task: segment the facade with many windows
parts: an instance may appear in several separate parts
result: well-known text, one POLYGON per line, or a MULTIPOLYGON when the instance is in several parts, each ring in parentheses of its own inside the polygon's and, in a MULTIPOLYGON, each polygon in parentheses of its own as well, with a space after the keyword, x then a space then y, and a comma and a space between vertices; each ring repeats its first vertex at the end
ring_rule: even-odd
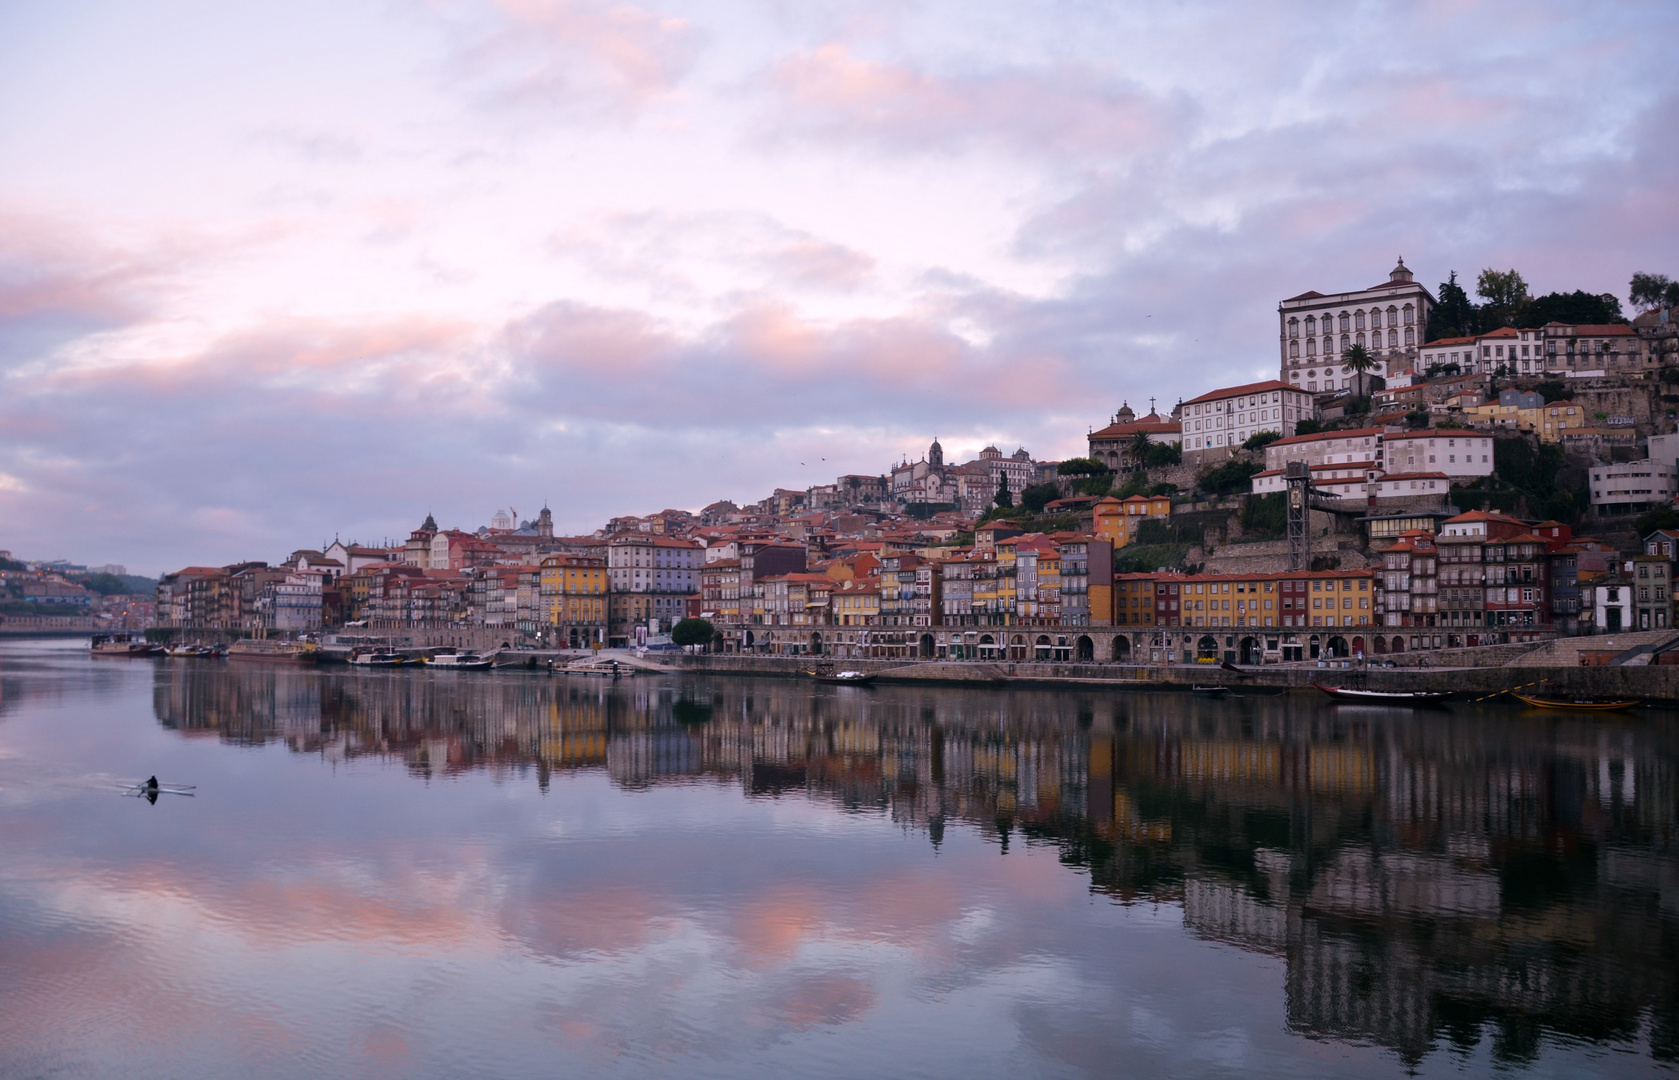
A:
POLYGON ((1435 300, 1425 287, 1417 283, 1401 258, 1385 282, 1366 289, 1334 294, 1309 291, 1279 303, 1280 380, 1309 392, 1326 392, 1352 388, 1356 373, 1344 362, 1344 354, 1354 345, 1363 346, 1377 362, 1371 373, 1381 376, 1412 368, 1435 300))

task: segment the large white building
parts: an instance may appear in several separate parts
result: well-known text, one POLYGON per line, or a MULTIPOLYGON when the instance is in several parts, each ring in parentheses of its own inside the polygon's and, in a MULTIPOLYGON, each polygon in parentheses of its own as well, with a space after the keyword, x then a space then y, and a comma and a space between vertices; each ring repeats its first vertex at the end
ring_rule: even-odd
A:
POLYGON ((1412 367, 1435 300, 1400 260, 1386 282, 1361 290, 1328 295, 1312 290, 1279 303, 1281 381, 1310 392, 1324 392, 1352 387, 1354 372, 1340 361, 1347 348, 1362 344, 1378 362, 1372 373, 1381 376, 1412 367))
POLYGON ((1639 513, 1672 502, 1676 492, 1676 467, 1672 464, 1648 459, 1616 464, 1600 464, 1591 466, 1589 484, 1591 505, 1601 514, 1622 514, 1639 513))
POLYGON ((1208 451, 1228 450, 1240 446, 1253 435, 1269 431, 1285 436, 1292 435, 1298 423, 1315 415, 1313 398, 1310 393, 1284 382, 1273 380, 1215 390, 1184 402, 1175 413, 1181 427, 1182 448, 1186 454, 1197 451, 1203 459, 1208 451))

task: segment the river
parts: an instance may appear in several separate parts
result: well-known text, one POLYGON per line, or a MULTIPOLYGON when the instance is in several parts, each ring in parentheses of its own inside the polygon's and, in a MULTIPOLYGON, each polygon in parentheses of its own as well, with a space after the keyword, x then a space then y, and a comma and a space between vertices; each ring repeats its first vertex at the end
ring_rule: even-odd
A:
POLYGON ((1484 704, 1418 711, 1338 705, 1312 696, 1212 699, 1177 693, 813 685, 796 680, 686 675, 605 681, 522 672, 284 670, 200 660, 92 660, 81 642, 0 643, 0 1077, 528 1077, 1641 1076, 1679 1072, 1679 713, 1590 718, 1484 704), (123 786, 152 775, 191 790, 134 798, 123 786))

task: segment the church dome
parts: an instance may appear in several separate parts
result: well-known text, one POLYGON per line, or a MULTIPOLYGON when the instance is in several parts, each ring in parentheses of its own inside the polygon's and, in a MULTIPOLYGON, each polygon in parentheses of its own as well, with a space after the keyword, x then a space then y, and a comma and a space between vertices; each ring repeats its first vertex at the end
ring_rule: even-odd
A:
POLYGON ((1135 421, 1135 412, 1129 408, 1128 402, 1122 402, 1121 409, 1115 414, 1115 423, 1122 424, 1129 424, 1135 421))
POLYGON ((1414 280, 1414 274, 1404 265, 1402 256, 1400 256, 1395 267, 1390 273, 1390 281, 1396 283, 1407 283, 1414 280))

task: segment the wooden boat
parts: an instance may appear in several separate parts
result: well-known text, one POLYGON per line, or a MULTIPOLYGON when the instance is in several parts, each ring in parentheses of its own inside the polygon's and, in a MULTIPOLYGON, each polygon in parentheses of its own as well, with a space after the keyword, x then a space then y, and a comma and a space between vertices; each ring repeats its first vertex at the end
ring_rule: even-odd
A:
POLYGON ((94 634, 90 644, 91 655, 95 657, 117 657, 121 658, 154 656, 153 647, 146 642, 143 637, 128 633, 94 634))
POLYGON ((284 641, 256 639, 244 639, 230 646, 227 655, 230 660, 235 660, 298 665, 318 663, 320 654, 319 646, 310 642, 284 641))
POLYGON ((197 644, 178 644, 167 647, 166 654, 172 658, 207 658, 215 655, 213 649, 209 646, 197 644))
POLYGON ((1543 709, 1589 711, 1619 711, 1630 710, 1643 704, 1638 700, 1612 700, 1590 699, 1561 700, 1536 698, 1511 692, 1512 696, 1531 707, 1543 709))
POLYGON ((1223 686, 1210 686, 1192 685, 1191 689, 1193 694, 1212 697, 1222 697, 1226 695, 1230 692, 1230 688, 1223 686))
POLYGON ((823 683, 842 685, 869 685, 877 678, 876 674, 850 670, 846 670, 835 672, 827 672, 815 670, 807 670, 807 674, 815 681, 823 683))
POLYGON ((438 652, 423 661, 427 666, 449 670, 485 670, 493 668, 494 658, 464 651, 438 652))
POLYGON ((348 664, 365 667, 397 667, 407 662, 403 656, 390 650, 374 648, 354 649, 349 657, 348 664))
POLYGON ((1313 682, 1314 687, 1338 700, 1368 704, 1409 705, 1423 705, 1443 702, 1452 696, 1451 692, 1400 692, 1378 691, 1326 686, 1313 682))
POLYGON ((554 674, 561 674, 603 677, 614 679, 635 674, 635 668, 620 663, 615 660, 610 659, 602 661, 588 661, 584 663, 552 667, 554 674))

